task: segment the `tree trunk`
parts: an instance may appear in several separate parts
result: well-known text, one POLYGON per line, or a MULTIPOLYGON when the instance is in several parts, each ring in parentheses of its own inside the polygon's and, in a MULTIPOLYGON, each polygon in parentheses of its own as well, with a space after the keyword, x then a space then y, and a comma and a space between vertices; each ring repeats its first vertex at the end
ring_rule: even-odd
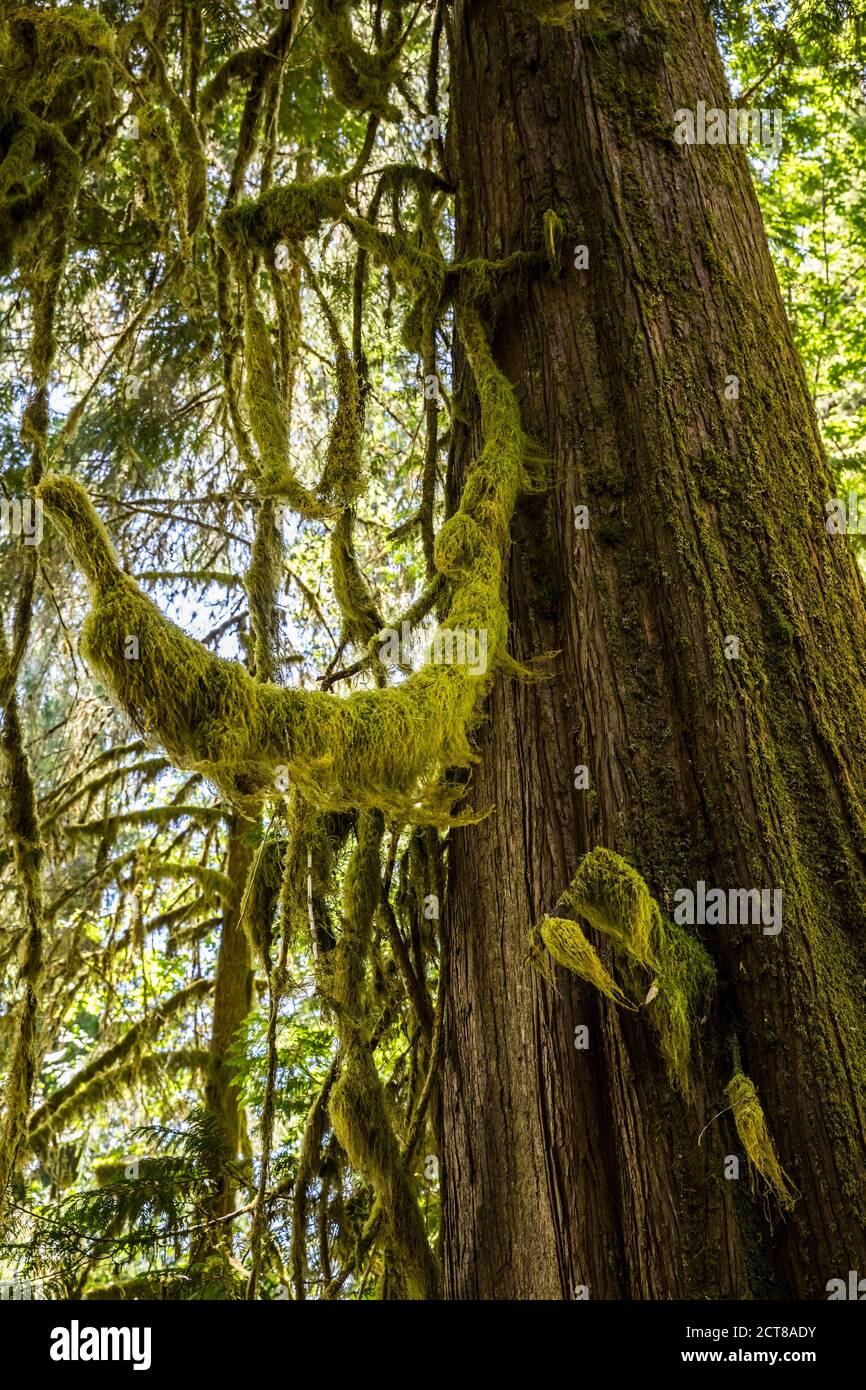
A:
MULTIPOLYGON (((236 814, 230 822, 227 872, 237 890, 237 902, 224 905, 216 972, 210 1045, 211 1069, 205 1092, 205 1109, 220 1121, 225 1136, 226 1150, 234 1159, 238 1158, 243 1128, 233 1077, 224 1056, 234 1041, 252 1006, 253 976, 249 945, 241 918, 242 901, 252 859, 252 849, 243 837, 251 822, 236 814)), ((218 1195, 213 1215, 224 1215, 235 1206, 235 1184, 227 1177, 218 1195)))
MULTIPOLYGON (((826 534, 824 505, 833 492, 800 362, 785 318, 743 149, 675 143, 675 110, 731 105, 711 25, 701 4, 602 3, 565 17, 566 5, 457 0, 453 9, 452 114, 447 150, 457 197, 457 256, 499 258, 544 247, 544 213, 555 211, 564 229, 557 271, 536 275, 496 313, 493 352, 518 391, 525 429, 550 459, 544 490, 524 498, 513 528, 509 576, 513 655, 522 662, 555 651, 548 676, 533 684, 497 680, 470 799, 493 814, 452 834, 445 922, 450 955, 445 1048, 443 1202, 446 1291, 451 1298, 826 1298, 827 1280, 866 1269, 866 1075, 864 818, 866 626, 862 585, 845 538, 826 534), (670 917, 678 888, 782 888, 782 931, 765 935, 760 924, 694 927, 716 964, 719 984, 693 1054, 694 1099, 688 1104, 670 1089, 646 1017, 623 1011, 559 967, 551 987, 526 963, 529 927, 551 911, 584 853, 601 844, 628 858, 670 917), (738 1060, 755 1085, 781 1161, 801 1194, 791 1216, 753 1185, 724 1091, 738 1060), (725 1180, 726 1154, 740 1158, 740 1180, 725 1180), (575 506, 589 507, 589 530, 576 529, 575 506), (576 766, 588 766, 589 789, 575 789, 576 766), (575 1047, 575 1026, 588 1025, 588 1048, 575 1047), (588 247, 588 269, 575 268, 578 245, 588 247)), ((455 427, 449 481, 452 502, 478 438, 478 425, 455 427)))

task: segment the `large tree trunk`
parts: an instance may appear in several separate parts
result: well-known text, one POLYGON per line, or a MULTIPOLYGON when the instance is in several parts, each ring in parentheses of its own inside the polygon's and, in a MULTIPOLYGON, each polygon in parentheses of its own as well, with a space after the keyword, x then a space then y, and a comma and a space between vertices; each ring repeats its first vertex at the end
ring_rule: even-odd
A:
MULTIPOLYGON (((539 24, 526 5, 456 0, 448 154, 457 197, 458 255, 498 258, 541 246, 544 212, 555 210, 564 225, 561 274, 532 277, 521 297, 498 307, 494 355, 517 388, 526 429, 551 459, 545 491, 524 499, 514 526, 509 578, 513 654, 522 661, 553 651, 552 678, 521 685, 500 677, 491 700, 471 800, 497 808, 487 820, 452 834, 446 919, 450 964, 445 1048, 443 1190, 447 1295, 460 1298, 571 1298, 582 1284, 591 1298, 826 1297, 826 1281, 866 1267, 866 1012, 864 1008, 866 637, 863 590, 845 539, 826 534, 823 507, 833 490, 741 148, 676 144, 673 114, 678 107, 730 105, 712 27, 699 1, 592 5, 560 26, 539 24), (695 1099, 687 1104, 669 1088, 646 1017, 624 1012, 560 968, 552 988, 526 963, 528 929, 554 906, 584 853, 603 844, 630 859, 669 915, 678 887, 783 888, 783 930, 773 937, 756 926, 696 927, 718 969, 719 985, 694 1057, 695 1099), (747 1164, 723 1093, 737 1059, 754 1082, 781 1160, 801 1194, 791 1217, 750 1189, 747 1164), (740 1181, 725 1180, 725 1155, 741 1157, 740 1181), (589 506, 590 530, 575 529, 574 506, 589 506), (589 766, 590 790, 575 790, 574 768, 589 766), (575 1025, 589 1025, 589 1049, 575 1049, 575 1025), (574 269, 575 245, 589 247, 589 269, 574 269), (727 637, 739 637, 739 658, 726 657, 727 637)), ((454 499, 479 431, 456 427, 449 484, 454 499)))

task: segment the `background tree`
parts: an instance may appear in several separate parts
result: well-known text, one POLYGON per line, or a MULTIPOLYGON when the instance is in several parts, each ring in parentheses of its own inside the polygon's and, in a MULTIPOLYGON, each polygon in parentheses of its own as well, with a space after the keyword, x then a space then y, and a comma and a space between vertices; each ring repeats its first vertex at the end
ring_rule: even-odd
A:
POLYGON ((710 21, 699 5, 476 5, 171 3, 9 6, 1 41, 0 177, 6 526, 2 703, 7 836, 0 1061, 6 1076, 0 1145, 7 1269, 84 1297, 562 1297, 824 1295, 825 1281, 862 1261, 862 727, 863 593, 846 538, 825 532, 825 501, 860 478, 860 19, 853 5, 722 9, 723 53, 745 100, 781 107, 794 138, 753 166, 808 383, 787 327, 743 149, 676 145, 673 112, 698 100, 730 104, 710 21), (696 882, 784 888, 784 931, 676 927, 672 894, 696 882), (47 516, 40 548, 11 504, 36 494, 47 516), (453 638, 484 632, 486 662, 453 659, 453 638), (809 395, 822 420, 841 482, 827 472, 809 395), (741 1181, 724 1181, 727 1154, 740 1156, 741 1181))

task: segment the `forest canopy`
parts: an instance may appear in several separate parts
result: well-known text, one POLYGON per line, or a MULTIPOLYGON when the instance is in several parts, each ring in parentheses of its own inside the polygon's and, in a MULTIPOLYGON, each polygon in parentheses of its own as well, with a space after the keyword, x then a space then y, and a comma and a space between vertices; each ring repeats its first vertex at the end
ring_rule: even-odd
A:
MULTIPOLYGON (((443 1016, 450 949, 444 928, 453 833, 497 812, 474 792, 478 734, 494 687, 550 682, 558 654, 542 649, 514 659, 507 588, 513 519, 522 499, 547 497, 550 457, 522 414, 521 382, 496 350, 499 319, 540 280, 561 282, 578 239, 553 198, 524 245, 494 257, 466 256, 456 209, 474 190, 458 187, 448 126, 455 16, 445 1, 107 0, 79 5, 9 1, 0 20, 0 421, 2 436, 0 742, 6 833, 0 853, 0 1277, 43 1282, 53 1298, 436 1298, 443 1292, 440 1193, 443 1016)), ((747 151, 774 263, 839 499, 866 489, 866 10, 840 0, 749 4, 720 0, 713 13, 734 103, 782 113, 785 140, 747 151)), ((666 918, 638 872, 601 850, 526 931, 526 967, 546 979, 557 961, 618 1005, 635 1011, 658 994, 651 1030, 673 1093, 691 1098, 690 1055, 716 972, 701 944, 666 918)), ((733 1065, 729 1091, 753 1184, 775 1212, 797 1201, 750 1078, 733 1065)), ((601 43, 617 6, 523 5, 541 28, 578 24, 601 43)))

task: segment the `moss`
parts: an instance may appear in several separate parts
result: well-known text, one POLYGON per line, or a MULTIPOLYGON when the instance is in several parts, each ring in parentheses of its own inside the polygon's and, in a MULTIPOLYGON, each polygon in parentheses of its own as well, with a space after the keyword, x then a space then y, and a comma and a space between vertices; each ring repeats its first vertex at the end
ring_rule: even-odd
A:
POLYGON ((66 57, 90 50, 109 56, 114 53, 114 32, 100 14, 80 6, 69 5, 50 10, 22 6, 7 18, 14 41, 22 48, 30 51, 35 62, 49 66, 66 57))
POLYGON ((279 634, 277 599, 283 572, 283 551, 281 535, 276 523, 273 498, 266 498, 259 507, 249 566, 244 578, 254 639, 255 673, 258 680, 272 680, 275 674, 277 664, 276 656, 279 634))
POLYGON ((555 276, 559 275, 561 267, 561 246, 564 233, 564 224, 554 209, 547 209, 543 217, 543 236, 545 251, 551 273, 555 276))
POLYGON ((405 1167, 388 1110, 384 1089, 376 1068, 366 1022, 365 969, 370 947, 373 920, 382 896, 380 850, 385 820, 379 811, 367 811, 358 817, 357 840, 344 880, 344 924, 328 977, 328 988, 334 1004, 341 1045, 341 1072, 331 1094, 329 1108, 334 1132, 353 1166, 368 1181, 380 1203, 387 1222, 389 1247, 411 1297, 428 1300, 438 1294, 438 1272, 429 1247, 413 1183, 405 1167))
POLYGON ((563 898, 574 911, 596 929, 616 938, 618 948, 647 969, 655 970, 659 967, 655 952, 661 936, 661 914, 642 877, 620 856, 605 848, 598 847, 585 856, 563 898))
POLYGON ((468 576, 478 565, 481 559, 495 559, 495 551, 485 543, 484 534, 476 521, 465 512, 459 511, 442 525, 436 537, 434 552, 436 568, 448 578, 457 579, 468 576))
POLYGON ((335 391, 337 402, 336 414, 330 429, 320 490, 324 496, 349 506, 361 496, 365 487, 362 459, 363 406, 357 371, 340 332, 338 324, 324 297, 319 295, 335 350, 335 391))
POLYGON ((797 1194, 780 1163, 753 1083, 742 1071, 736 1070, 726 1089, 726 1095, 732 1107, 736 1129, 752 1167, 765 1181, 769 1189, 774 1193, 783 1209, 792 1210, 796 1201, 797 1194))
POLYGON ((483 447, 468 475, 460 510, 476 523, 484 539, 478 563, 454 584, 445 623, 451 630, 486 632, 488 660, 484 670, 430 660, 397 688, 357 692, 347 698, 322 692, 257 684, 241 666, 214 656, 165 618, 130 577, 121 572, 106 533, 81 486, 69 478, 46 477, 38 490, 47 515, 62 529, 74 558, 89 584, 92 606, 81 633, 81 650, 115 700, 142 732, 160 741, 176 765, 200 771, 231 797, 269 794, 281 764, 311 801, 335 809, 361 804, 401 810, 442 823, 462 788, 441 784, 440 775, 448 765, 468 765, 472 757, 468 739, 498 664, 504 658, 508 626, 501 585, 510 521, 522 483, 526 443, 512 386, 495 366, 480 319, 469 309, 460 315, 460 329, 480 397, 483 447), (138 635, 140 660, 125 660, 125 637, 138 635))
MULTIPOLYGON (((5 710, 0 743, 6 810, 6 830, 11 843, 25 929, 19 974, 23 992, 5 1085, 5 1112, 0 1138, 0 1203, 3 1198, 26 1130, 35 1071, 39 995, 44 969, 43 953, 42 844, 33 780, 22 741, 16 699, 13 693, 5 710)), ((5 637, 0 636, 0 659, 7 660, 5 637)))
POLYGON ((337 100, 348 109, 377 115, 398 122, 402 117, 401 110, 388 100, 390 88, 397 75, 400 46, 392 43, 376 53, 369 53, 355 37, 351 21, 352 5, 349 0, 314 0, 312 11, 314 22, 322 40, 321 55, 337 100))
POLYGON ((260 496, 264 498, 282 497, 305 518, 321 518, 329 511, 298 478, 290 466, 288 418, 277 388, 271 342, 264 316, 248 296, 245 311, 246 406, 259 457, 256 481, 260 496))
MULTIPOLYGON (((181 154, 174 131, 163 108, 154 104, 139 109, 137 116, 140 136, 140 151, 153 170, 159 169, 167 185, 173 201, 182 260, 188 262, 192 254, 192 245, 188 230, 187 165, 181 154)), ((169 252, 170 248, 167 244, 164 249, 169 252)))
POLYGON ((343 1069, 331 1095, 329 1109, 334 1132, 353 1166, 368 1179, 387 1216, 388 1241, 410 1298, 425 1300, 436 1298, 439 1292, 438 1272, 425 1234, 422 1216, 412 1182, 405 1170, 386 1104, 385 1096, 369 1047, 355 1039, 344 1051, 343 1069))
POLYGON ((715 984, 715 972, 710 958, 697 939, 664 918, 640 874, 619 855, 601 846, 586 855, 557 906, 557 913, 567 908, 573 917, 547 916, 532 934, 534 955, 540 939, 556 960, 591 983, 616 1003, 629 1005, 628 997, 605 969, 574 917, 584 918, 595 930, 612 939, 616 960, 627 984, 635 996, 646 995, 646 976, 654 977, 655 993, 644 1006, 656 1032, 671 1084, 688 1098, 691 1091, 690 1075, 694 1021, 715 984))
POLYGON ((542 26, 551 27, 569 27, 574 19, 575 11, 573 0, 526 0, 521 7, 533 16, 542 26))
POLYGON ((586 938, 578 923, 571 919, 550 916, 545 918, 538 929, 538 938, 558 963, 578 975, 616 1003, 629 1008, 634 1007, 602 964, 594 948, 586 938))
POLYGON ((158 1035, 165 1026, 166 1020, 207 996, 213 989, 212 980, 198 979, 163 1000, 129 1027, 118 1041, 92 1058, 66 1082, 55 1090, 47 1101, 31 1116, 29 1124, 29 1145, 38 1148, 68 1119, 78 1114, 82 1108, 96 1105, 100 1100, 112 1094, 112 1084, 120 1075, 119 1067, 144 1043, 158 1035))
POLYGON ((332 532, 330 552, 334 592, 340 607, 346 636, 358 647, 362 648, 383 629, 384 621, 357 559, 353 539, 354 513, 350 508, 345 508, 332 532))
POLYGON ((281 241, 296 245, 318 232, 323 223, 339 219, 344 214, 346 187, 342 179, 330 175, 308 182, 298 181, 287 186, 275 187, 258 198, 241 201, 236 207, 225 210, 217 220, 217 234, 222 245, 233 255, 240 249, 272 255, 275 245, 281 241))

